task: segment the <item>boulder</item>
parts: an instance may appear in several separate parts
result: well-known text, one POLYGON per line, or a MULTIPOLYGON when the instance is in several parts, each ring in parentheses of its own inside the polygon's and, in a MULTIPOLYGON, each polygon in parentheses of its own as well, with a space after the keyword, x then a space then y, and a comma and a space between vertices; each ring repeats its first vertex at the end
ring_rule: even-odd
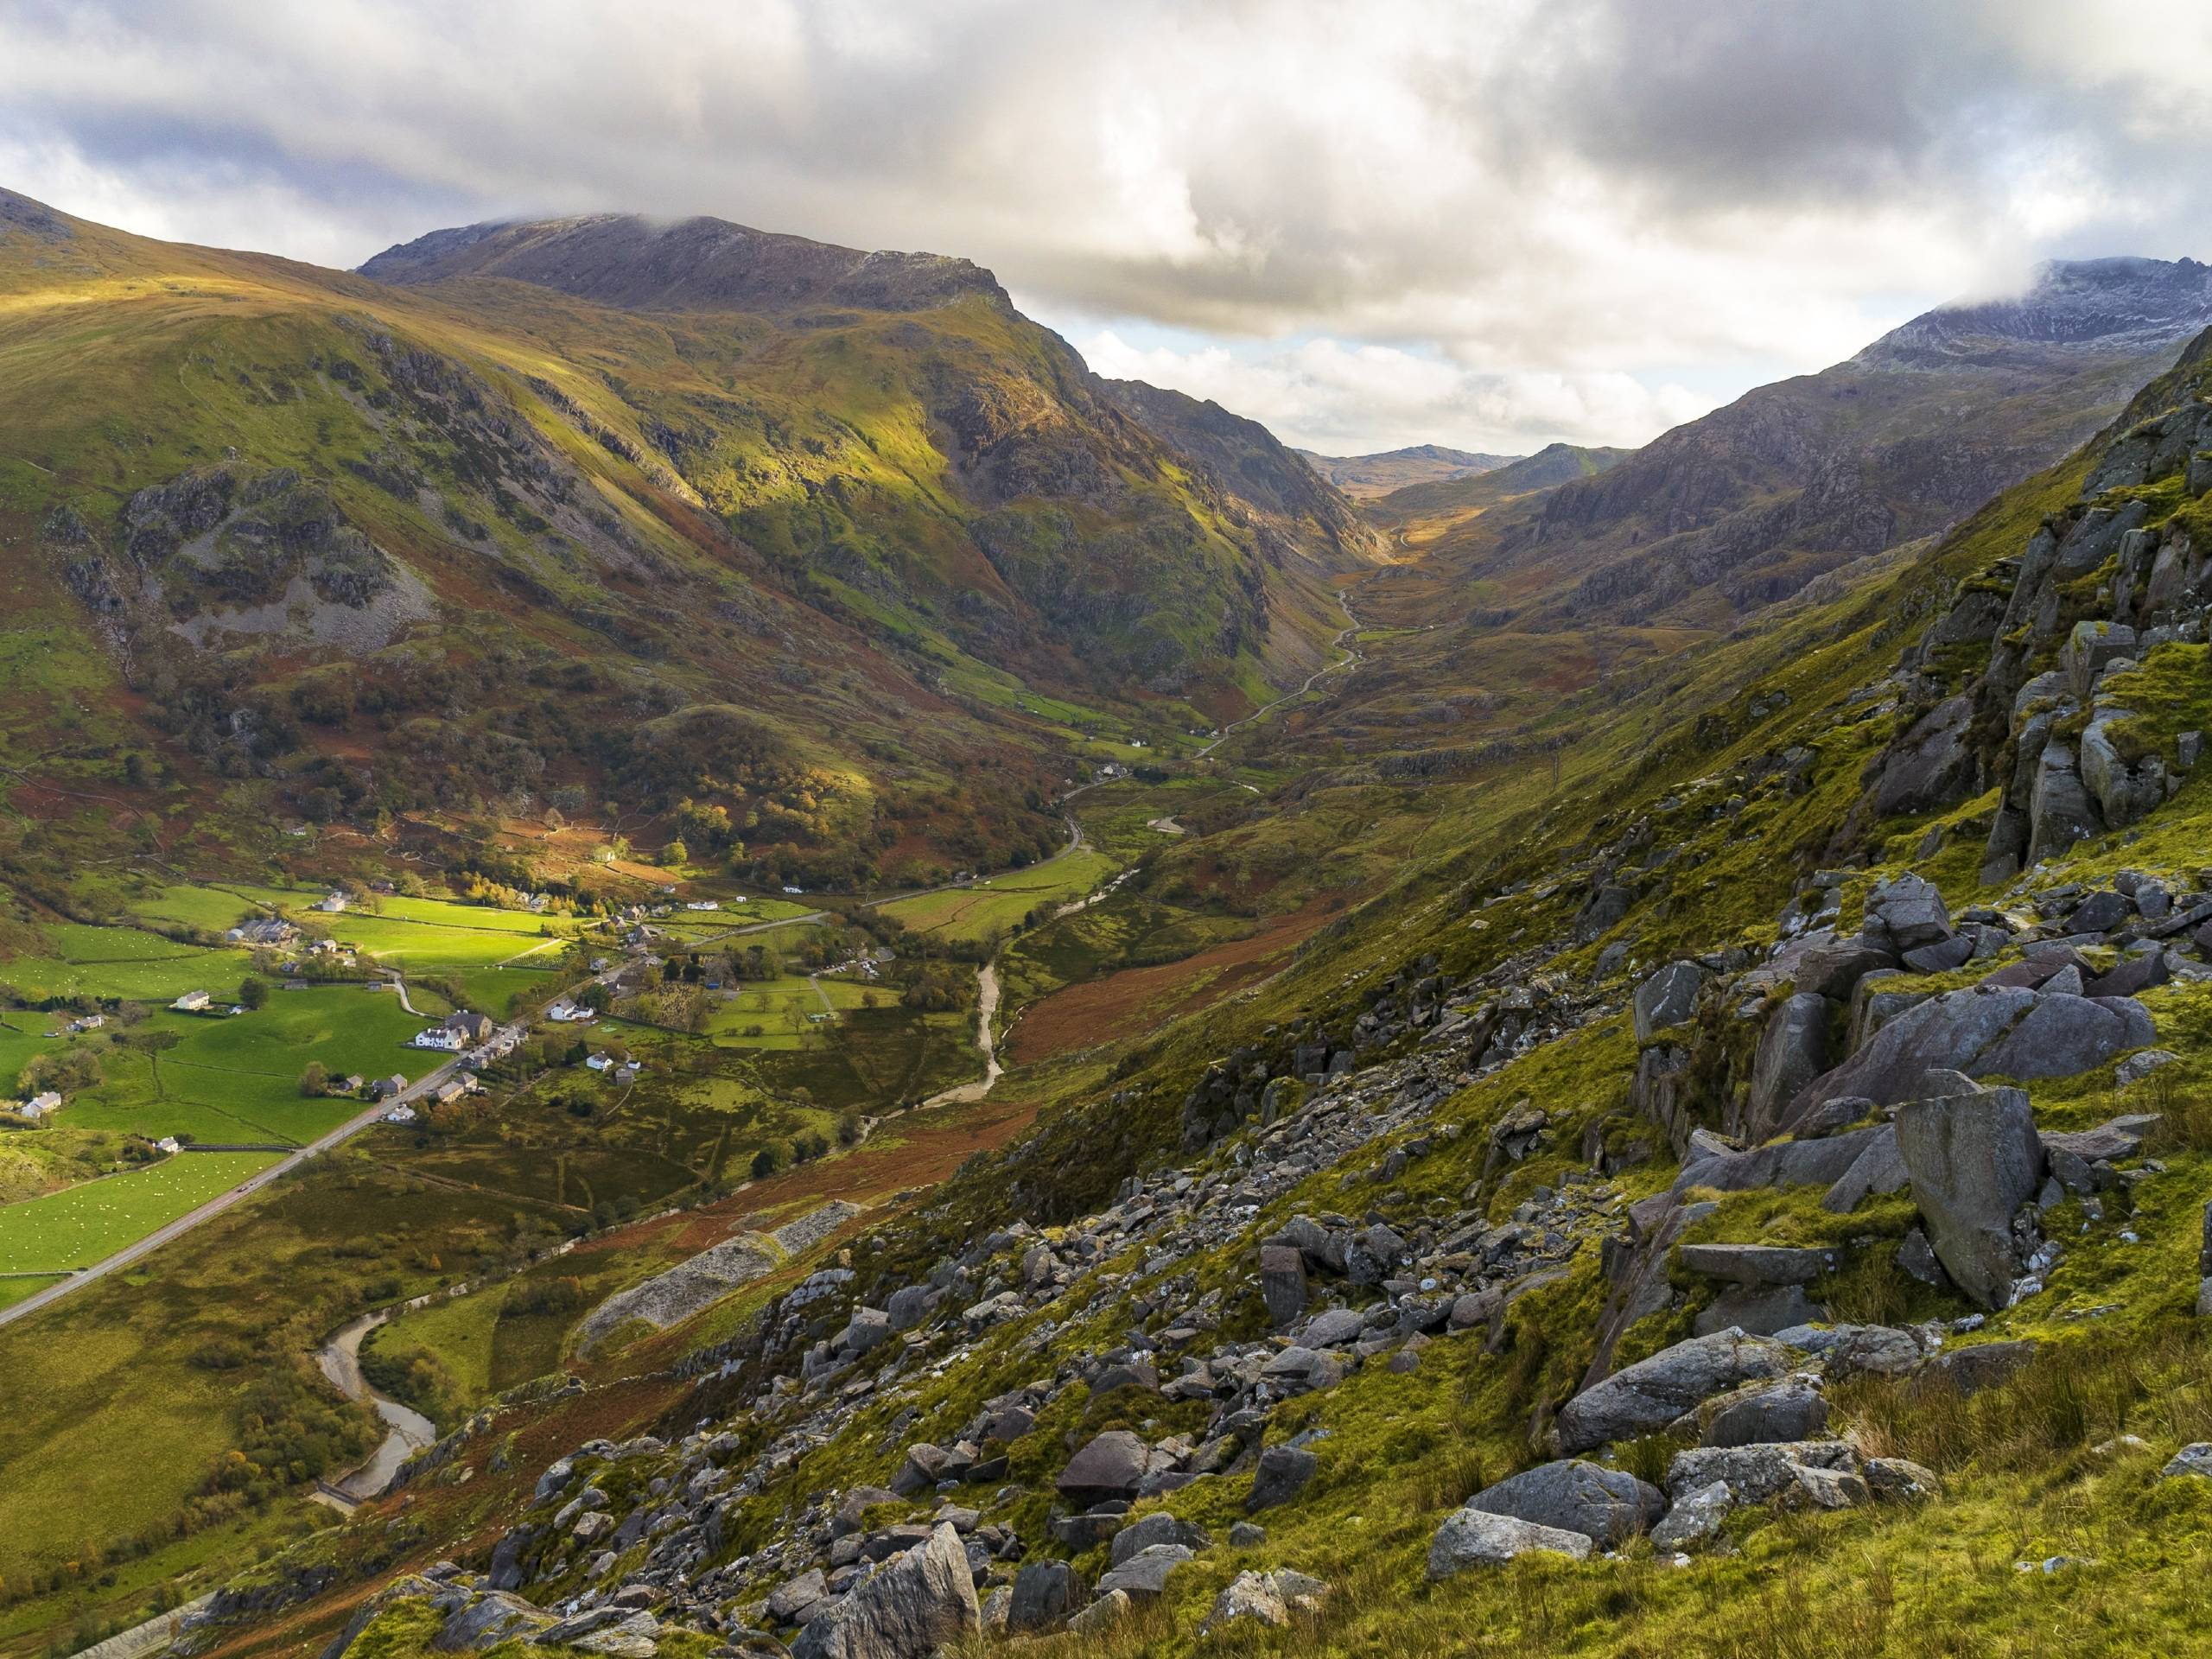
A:
POLYGON ((1666 1484, 1669 1493, 1681 1494, 1703 1490, 1717 1481, 1726 1482, 1738 1503, 1760 1503, 1779 1496, 1798 1484, 1797 1470, 1804 1467, 1856 1473, 1859 1458, 1849 1443, 1840 1440, 1754 1444, 1736 1447, 1697 1448, 1677 1452, 1669 1464, 1666 1484))
POLYGON ((938 1525, 925 1542, 894 1559, 806 1626, 792 1646, 793 1659, 918 1659, 981 1632, 981 1611, 965 1550, 952 1526, 938 1525))
POLYGON ((1287 1568, 1268 1573, 1244 1571, 1218 1593, 1200 1632, 1205 1634, 1240 1619, 1276 1628, 1287 1627, 1294 1614, 1317 1615, 1331 1588, 1325 1582, 1287 1568))
POLYGON ((1877 817, 1929 810, 1964 799, 1976 792, 1980 775, 1978 754, 1970 737, 1975 702, 1963 692, 1938 703, 1889 746, 1869 791, 1867 809, 1877 817))
POLYGON ((1818 1140, 1779 1141, 1743 1152, 1719 1152, 1704 1157, 1688 1156, 1669 1191, 1678 1196, 1697 1186, 1726 1192, 1804 1185, 1830 1185, 1849 1171, 1869 1146, 1891 1132, 1885 1124, 1818 1140))
POLYGON ((2189 1477, 2212 1478, 2212 1443, 2198 1442, 2183 1446, 2161 1470, 2162 1477, 2169 1478, 2189 1477))
POLYGON ((1070 1563, 1058 1560, 1041 1560, 1025 1562, 1015 1577, 1007 1611, 1007 1630, 1011 1634, 1037 1633, 1056 1628, 1082 1605, 1081 1586, 1070 1563))
POLYGON ((1096 1436, 1077 1453, 1056 1480, 1056 1490, 1072 1502, 1089 1504, 1102 1499, 1132 1497, 1150 1468, 1151 1451, 1139 1436, 1128 1430, 1111 1430, 1096 1436))
POLYGON ((1863 1462, 1861 1472, 1873 1497, 1881 1501, 1917 1502, 1931 1497, 1941 1490, 1937 1476, 1920 1464, 1901 1458, 1869 1458, 1863 1462))
POLYGON ((1309 1349, 1319 1349, 1348 1344, 1359 1339, 1367 1326, 1364 1316, 1358 1310, 1337 1308, 1325 1310, 1314 1317, 1300 1335, 1300 1344, 1309 1349))
POLYGON ((1102 1598, 1117 1591, 1135 1600, 1150 1600, 1163 1592, 1169 1575, 1194 1559, 1194 1552, 1188 1546, 1169 1543, 1152 1544, 1115 1566, 1098 1580, 1097 1592, 1102 1598))
POLYGON ((1841 940, 1833 940, 1808 946, 1795 959, 1791 976, 1796 991, 1847 1003, 1859 981, 1868 973, 1895 969, 1898 960, 1893 953, 1864 937, 1841 940))
POLYGON ((1941 892, 1922 876, 1906 874, 1877 883, 1869 893, 1866 904, 1867 936, 1900 952, 1950 938, 1953 930, 1941 892))
POLYGON ((1160 1544, 1179 1544, 1194 1551, 1210 1547, 1211 1540, 1203 1529, 1165 1511, 1154 1511, 1126 1527, 1115 1535, 1110 1550, 1109 1565, 1117 1567, 1144 1549, 1160 1544))
POLYGON ((2012 1230, 2012 1217, 2042 1185, 2046 1160, 2025 1093, 2005 1088, 1910 1101, 1900 1109, 1896 1124, 1898 1148, 1910 1177, 1913 1194, 1934 1253, 1961 1291, 1986 1307, 2000 1308, 2010 1300, 2017 1267, 2012 1230))
POLYGON ((1279 1330, 1298 1319, 1304 1311, 1308 1299, 1303 1255, 1294 1245, 1262 1245, 1260 1254, 1261 1291, 1273 1325, 1279 1330))
POLYGON ((1432 1583, 1476 1565, 1503 1565, 1523 1554, 1538 1551, 1554 1552, 1578 1560, 1586 1560, 1593 1548, 1592 1539, 1584 1534, 1542 1525, 1478 1510, 1462 1508, 1447 1517, 1434 1536, 1427 1556, 1427 1576, 1432 1583))
POLYGON ((817 1567, 780 1585, 766 1598, 766 1612, 778 1624, 799 1623, 829 1596, 824 1573, 817 1567))
POLYGON ((1707 970, 1694 962, 1680 959, 1657 970, 1638 985, 1631 999, 1634 1026, 1638 1043, 1648 1042, 1656 1032, 1685 1022, 1694 1011, 1697 996, 1708 976, 1707 970))
POLYGON ((2018 1339, 1980 1344, 1941 1354, 1926 1361, 1914 1374, 1916 1386, 1925 1386, 1932 1382, 1948 1387, 1965 1396, 2008 1380, 2031 1361, 2038 1347, 2033 1340, 2018 1339))
POLYGON ((1731 1448, 1760 1444, 1794 1443, 1812 1440, 1826 1431, 1830 1414, 1827 1401, 1809 1382, 1793 1381, 1745 1394, 1711 1414, 1705 1425, 1700 1445, 1709 1448, 1731 1448))
POLYGON ((1771 1336, 1785 1330, 1826 1319, 1827 1313, 1823 1306, 1811 1302, 1800 1285, 1759 1287, 1731 1287, 1698 1313, 1693 1323, 1694 1334, 1705 1337, 1733 1327, 1755 1336, 1771 1336))
POLYGON ((1264 1449, 1259 1457, 1251 1489, 1246 1503, 1247 1512, 1255 1512, 1288 1502, 1300 1492, 1318 1470, 1318 1459, 1311 1451, 1292 1446, 1277 1446, 1264 1449))
POLYGON ((1832 1213, 1847 1213, 1870 1195, 1891 1193, 1902 1189, 1910 1179, 1897 1148, 1894 1126, 1885 1124, 1871 1131, 1859 1154, 1833 1184, 1821 1200, 1821 1208, 1832 1213))
POLYGON ((1465 1507, 1583 1535, 1603 1548, 1612 1548, 1649 1528, 1665 1511, 1665 1498, 1659 1490, 1625 1471, 1581 1460, 1564 1459, 1539 1465, 1494 1484, 1468 1499, 1465 1507))
POLYGON ((1779 1376, 1789 1370, 1789 1351, 1777 1342, 1732 1329, 1681 1342, 1609 1376, 1571 1399, 1560 1413, 1554 1431, 1560 1452, 1572 1454, 1617 1439, 1630 1438, 1662 1429, 1707 1398, 1749 1381, 1779 1376))
POLYGON ((1703 1541, 1717 1534, 1736 1500, 1726 1480, 1714 1480, 1707 1485, 1685 1492, 1679 1497, 1650 1535, 1654 1549, 1674 1550, 1703 1541))
POLYGON ((1068 1619, 1068 1630, 1080 1635, 1099 1634, 1110 1630, 1131 1611, 1134 1605, 1128 1593, 1116 1588, 1100 1595, 1081 1611, 1068 1619))
POLYGON ((1784 1000, 1770 1015, 1756 1052, 1743 1118, 1745 1135, 1761 1141, 1775 1133, 1787 1104, 1829 1067, 1828 1025, 1833 1005, 1822 995, 1802 990, 1784 1000))

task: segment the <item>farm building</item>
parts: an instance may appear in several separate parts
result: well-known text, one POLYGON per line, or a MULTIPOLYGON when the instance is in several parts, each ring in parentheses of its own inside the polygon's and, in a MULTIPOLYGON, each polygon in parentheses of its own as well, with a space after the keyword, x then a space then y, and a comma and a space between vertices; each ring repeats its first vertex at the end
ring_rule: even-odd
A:
POLYGON ((376 1081, 375 1089, 378 1098, 390 1098, 404 1092, 408 1086, 407 1079, 400 1074, 394 1074, 376 1081))
POLYGON ((175 1011, 194 1012, 207 1011, 210 1006, 210 995, 206 990, 193 990, 183 994, 175 999, 170 1006, 175 1011))

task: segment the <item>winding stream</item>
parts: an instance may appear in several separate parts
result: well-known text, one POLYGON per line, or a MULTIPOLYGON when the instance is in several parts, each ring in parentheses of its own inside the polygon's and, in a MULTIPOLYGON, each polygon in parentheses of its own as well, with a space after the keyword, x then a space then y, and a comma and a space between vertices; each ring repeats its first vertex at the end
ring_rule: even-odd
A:
POLYGON ((436 1438, 435 1426, 429 1419, 377 1391, 367 1383, 358 1357, 360 1344, 367 1333, 390 1319, 392 1310, 385 1309, 361 1315, 340 1328, 317 1352, 317 1363, 327 1379, 348 1398, 370 1403, 390 1428, 386 1437, 369 1460, 336 1480, 322 1482, 318 1497, 346 1509, 381 1494, 410 1452, 431 1445, 436 1438))

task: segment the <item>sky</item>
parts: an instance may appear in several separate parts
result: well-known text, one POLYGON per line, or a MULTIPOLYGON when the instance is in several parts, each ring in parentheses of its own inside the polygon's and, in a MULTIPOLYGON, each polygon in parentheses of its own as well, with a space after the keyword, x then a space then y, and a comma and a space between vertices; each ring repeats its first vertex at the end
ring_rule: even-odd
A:
POLYGON ((385 245, 454 223, 589 212, 706 214, 849 245, 962 254, 992 267, 1024 310, 1065 334, 1102 372, 1173 385, 1266 422, 1287 441, 1335 454, 1427 442, 1516 454, 1554 442, 1637 444, 1763 382, 1831 364, 1936 302, 2015 290, 2044 257, 2210 253, 2212 8, 2199 0, 334 0, 276 7, 260 0, 8 0, 0 12, 0 183, 71 213, 143 233, 353 266, 385 245))

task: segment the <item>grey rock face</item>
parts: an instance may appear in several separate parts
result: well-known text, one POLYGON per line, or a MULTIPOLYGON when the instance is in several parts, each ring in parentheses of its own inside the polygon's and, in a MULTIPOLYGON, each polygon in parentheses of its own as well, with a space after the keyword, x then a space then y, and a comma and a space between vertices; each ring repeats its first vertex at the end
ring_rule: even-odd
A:
POLYGON ((1751 1393, 1714 1413, 1707 1423, 1701 1440, 1703 1446, 1724 1448, 1771 1443, 1790 1443, 1808 1440, 1825 1432, 1830 1414, 1827 1403, 1818 1389, 1803 1382, 1792 1382, 1751 1393))
POLYGON ((2072 744, 2053 738, 2043 748, 2029 804, 2030 827, 2025 861, 2031 864, 2052 857, 2075 842, 2103 832, 2106 825, 2080 773, 2076 751, 2072 744))
POLYGON ((1744 1109, 1744 1134, 1751 1140, 1766 1140, 1779 1125, 1784 1107, 1829 1065, 1828 1026, 1832 1006, 1825 997, 1810 992, 1799 992, 1782 1002, 1769 1018, 1756 1053, 1747 1101, 1744 1109))
POLYGON ((1502 1565, 1531 1551, 1549 1551, 1586 1560, 1593 1548, 1592 1540, 1584 1534, 1526 1522, 1515 1517, 1464 1508, 1449 1516, 1433 1538, 1427 1557, 1427 1573, 1432 1583, 1477 1565, 1502 1565))
POLYGON ((1263 1245, 1260 1254, 1261 1289, 1273 1325, 1279 1329, 1294 1322, 1304 1311, 1308 1295, 1302 1254, 1292 1245, 1263 1245))
POLYGON ((1098 1435, 1077 1452, 1055 1482, 1058 1491, 1074 1502, 1095 1502, 1101 1499, 1133 1496, 1149 1468, 1150 1451, 1141 1438, 1128 1430, 1113 1430, 1098 1435))
POLYGON ((1256 1512, 1290 1501, 1306 1486, 1318 1469, 1318 1459, 1313 1453, 1301 1447, 1281 1446, 1266 1448, 1258 1459, 1253 1485, 1246 1503, 1247 1511, 1256 1512))
POLYGON ((1934 1252, 1961 1290, 1987 1308, 2001 1307, 2010 1300, 2017 1266, 2012 1232, 2012 1216, 2037 1192, 2044 1174, 2044 1155, 2025 1093, 2009 1088, 1909 1102, 1897 1115, 1898 1148, 1911 1178, 1913 1194, 1934 1252))
POLYGON ((1821 1440, 1805 1442, 1756 1444, 1738 1447, 1692 1449, 1676 1454, 1669 1465, 1666 1484, 1670 1493, 1683 1494, 1708 1488, 1714 1481, 1725 1481, 1739 1503, 1760 1503, 1778 1496, 1796 1484, 1801 1466, 1856 1473, 1859 1466, 1858 1454, 1847 1441, 1821 1440))
POLYGON ((1777 1342, 1732 1330, 1687 1340, 1612 1375, 1567 1402, 1555 1425, 1559 1448, 1568 1453, 1662 1428, 1706 1399, 1749 1381, 1781 1376, 1789 1370, 1789 1351, 1777 1342))
POLYGON ((1974 700, 1964 693, 1941 702, 1890 747, 1870 792, 1872 811, 1881 817, 1925 810, 1965 798, 1975 792, 1979 761, 1968 736, 1974 714, 1974 700))
POLYGON ((1169 1575, 1194 1559, 1194 1553, 1188 1546, 1169 1543, 1153 1544, 1121 1561, 1100 1579, 1096 1590, 1102 1598, 1117 1590, 1138 1601, 1157 1597, 1164 1589, 1169 1575))
POLYGON ((1804 1285, 1834 1269, 1838 1262, 1834 1250, 1791 1248, 1740 1243, 1682 1244, 1676 1254, 1681 1266, 1703 1275, 1746 1286, 1804 1285))
POLYGON ((1717 1535, 1736 1500, 1726 1480, 1715 1480, 1705 1486, 1684 1492, 1651 1533, 1654 1549, 1679 1549, 1717 1535))
POLYGON ((1033 1633, 1057 1628, 1081 1605, 1080 1586, 1069 1563, 1057 1560, 1036 1560, 1025 1563, 1014 1579, 1006 1625, 1010 1633, 1033 1633))
POLYGON ((1156 1544, 1176 1544, 1195 1550, 1209 1548, 1211 1541, 1205 1531, 1166 1511, 1155 1511, 1134 1522, 1116 1535, 1110 1550, 1109 1565, 1118 1567, 1140 1552, 1156 1544))
POLYGON ((1698 963, 1684 960, 1672 963, 1658 970, 1638 985, 1632 999, 1633 1021, 1638 1042, 1649 1041, 1653 1033, 1688 1020, 1694 1010, 1698 993, 1709 976, 1698 963))
POLYGON ((1866 899, 1867 931, 1899 952, 1939 942, 1950 937, 1953 931, 1945 904, 1939 891, 1923 878, 1908 873, 1876 884, 1866 899))
POLYGON ((1665 1510, 1665 1498, 1659 1490, 1626 1472, 1585 1461, 1563 1459, 1538 1466, 1499 1482, 1467 1500, 1465 1507, 1584 1535, 1601 1547, 1611 1548, 1653 1524, 1665 1510))
POLYGON ((981 1611, 965 1551, 951 1525, 937 1526, 926 1542, 891 1561, 822 1616, 810 1622, 792 1646, 793 1659, 918 1659, 981 1631, 981 1611))
POLYGON ((1709 1336, 1732 1327, 1755 1336, 1767 1336, 1827 1318, 1826 1308, 1808 1300, 1802 1286, 1793 1285, 1758 1287, 1731 1287, 1698 1313, 1692 1326, 1695 1336, 1709 1336))

